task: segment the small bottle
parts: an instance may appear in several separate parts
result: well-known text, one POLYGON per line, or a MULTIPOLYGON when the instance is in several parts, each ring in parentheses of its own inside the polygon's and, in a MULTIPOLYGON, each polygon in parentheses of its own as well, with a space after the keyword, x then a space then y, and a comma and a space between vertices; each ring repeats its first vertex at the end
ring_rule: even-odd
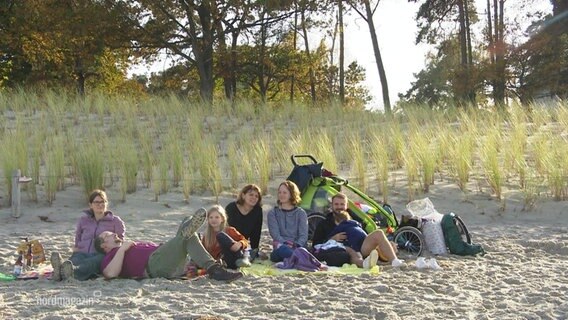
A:
POLYGON ((31 268, 33 264, 33 260, 32 245, 31 243, 28 243, 27 246, 26 262, 26 266, 29 268, 31 268))
POLYGON ((22 273, 23 263, 23 255, 21 251, 20 250, 18 258, 14 266, 13 275, 17 277, 22 273))

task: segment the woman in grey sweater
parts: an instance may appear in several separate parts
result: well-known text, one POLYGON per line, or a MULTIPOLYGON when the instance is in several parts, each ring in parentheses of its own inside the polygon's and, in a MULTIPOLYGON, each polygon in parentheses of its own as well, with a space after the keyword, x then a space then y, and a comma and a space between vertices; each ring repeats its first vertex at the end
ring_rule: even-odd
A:
POLYGON ((291 256, 295 248, 300 247, 306 247, 308 238, 308 229, 307 214, 302 208, 297 206, 301 201, 299 189, 294 182, 286 180, 279 185, 278 194, 277 206, 270 210, 267 216, 269 232, 273 240, 273 250, 270 257, 271 261, 276 262, 282 261, 286 258, 291 256))

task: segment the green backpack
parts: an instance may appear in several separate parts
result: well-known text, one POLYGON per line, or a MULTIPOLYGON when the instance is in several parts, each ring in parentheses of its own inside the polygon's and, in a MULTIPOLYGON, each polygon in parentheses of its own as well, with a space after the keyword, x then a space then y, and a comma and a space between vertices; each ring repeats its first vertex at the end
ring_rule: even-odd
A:
MULTIPOLYGON (((445 242, 450 252, 450 253, 463 256, 470 255, 475 255, 479 253, 484 254, 485 252, 481 245, 477 244, 471 244, 463 240, 462 235, 459 230, 456 221, 457 216, 453 213, 443 215, 445 216, 442 218, 441 225, 443 230, 445 242)), ((467 235, 467 230, 465 230, 468 240, 470 239, 468 233, 467 235)))

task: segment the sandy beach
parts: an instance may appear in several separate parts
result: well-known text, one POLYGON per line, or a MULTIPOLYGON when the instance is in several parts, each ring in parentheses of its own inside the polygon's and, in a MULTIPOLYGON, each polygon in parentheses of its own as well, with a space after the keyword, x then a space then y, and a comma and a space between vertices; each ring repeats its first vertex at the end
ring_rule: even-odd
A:
MULTIPOLYGON (((186 280, 147 279, 142 281, 121 279, 108 281, 101 278, 87 281, 54 282, 45 280, 11 281, 0 282, 0 319, 158 319, 162 318, 185 319, 568 319, 568 216, 565 203, 541 199, 532 211, 523 211, 523 203, 513 195, 507 195, 504 205, 484 193, 471 193, 466 199, 454 185, 437 184, 433 186, 427 195, 440 213, 455 212, 464 218, 475 242, 482 244, 487 252, 486 256, 464 257, 451 255, 435 257, 443 270, 416 269, 415 260, 407 260, 405 266, 400 269, 381 264, 379 274, 340 275, 321 272, 267 276, 248 275, 230 284, 221 283, 205 278, 186 280)), ((71 186, 58 193, 53 205, 27 201, 26 194, 22 194, 22 216, 17 219, 12 218, 10 208, 5 206, 0 211, 2 242, 0 249, 0 272, 11 273, 16 257, 15 249, 23 235, 41 239, 48 256, 55 249, 67 257, 71 254, 75 224, 85 205, 82 191, 79 186, 71 186), (41 221, 37 216, 47 216, 50 222, 41 221)), ((174 191, 161 196, 158 202, 154 202, 152 191, 144 189, 128 196, 124 204, 114 198, 112 188, 109 193, 111 201, 110 209, 126 222, 128 237, 135 240, 150 240, 158 243, 170 237, 183 217, 200 207, 215 204, 215 198, 206 194, 191 197, 189 205, 183 202, 181 194, 174 191)), ((399 215, 406 212, 406 194, 392 193, 390 203, 399 215)), ((275 190, 271 190, 263 199, 265 214, 275 202, 275 190)), ((261 246, 269 251, 270 239, 265 225, 261 246)), ((224 206, 235 198, 235 194, 225 193, 218 201, 224 206)))

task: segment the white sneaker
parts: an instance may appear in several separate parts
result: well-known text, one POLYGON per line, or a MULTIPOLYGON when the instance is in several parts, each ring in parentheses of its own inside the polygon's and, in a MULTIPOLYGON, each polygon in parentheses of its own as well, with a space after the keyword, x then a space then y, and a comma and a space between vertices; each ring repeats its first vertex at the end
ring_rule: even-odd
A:
POLYGON ((435 270, 442 270, 442 268, 437 262, 435 258, 431 258, 427 263, 429 268, 435 270))
POLYGON ((391 262, 392 267, 398 268, 399 267, 403 266, 404 264, 404 260, 402 260, 397 258, 395 259, 391 262))
POLYGON ((379 255, 377 250, 372 250, 374 251, 371 251, 368 257, 364 259, 363 264, 363 268, 366 269, 370 269, 377 265, 377 263, 379 255))
POLYGON ((419 257, 416 261, 416 268, 421 269, 428 268, 428 264, 425 259, 424 257, 419 257))

